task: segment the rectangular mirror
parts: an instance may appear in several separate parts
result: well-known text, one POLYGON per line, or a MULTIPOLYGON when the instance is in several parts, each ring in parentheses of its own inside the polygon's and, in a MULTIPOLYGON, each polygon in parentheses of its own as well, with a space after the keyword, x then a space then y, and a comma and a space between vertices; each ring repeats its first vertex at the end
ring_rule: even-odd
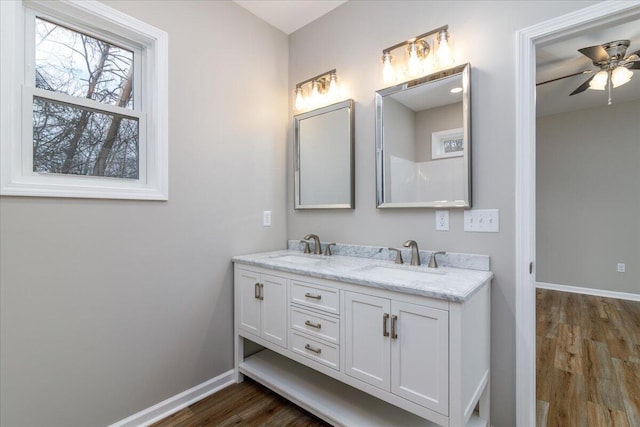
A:
POLYGON ((376 92, 376 142, 377 208, 402 207, 458 207, 471 208, 470 155, 471 140, 470 105, 470 64, 465 64, 385 89, 376 92))
POLYGON ((294 144, 295 178, 294 187, 295 209, 321 209, 354 208, 355 204, 354 175, 354 117, 353 100, 348 100, 294 116, 294 144))

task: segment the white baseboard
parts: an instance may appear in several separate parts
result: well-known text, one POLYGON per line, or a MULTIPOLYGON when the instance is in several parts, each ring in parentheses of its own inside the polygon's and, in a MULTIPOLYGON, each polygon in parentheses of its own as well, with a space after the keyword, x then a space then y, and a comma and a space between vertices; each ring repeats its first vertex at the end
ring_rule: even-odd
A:
POLYGON ((603 297, 636 301, 640 301, 640 294, 611 291, 590 288, 555 284, 540 282, 536 282, 536 287, 539 288, 552 290, 566 292, 577 293, 603 297))
POLYGON ((198 385, 128 417, 109 426, 110 427, 145 427, 171 415, 176 412, 218 391, 234 383, 234 370, 230 370, 198 385))

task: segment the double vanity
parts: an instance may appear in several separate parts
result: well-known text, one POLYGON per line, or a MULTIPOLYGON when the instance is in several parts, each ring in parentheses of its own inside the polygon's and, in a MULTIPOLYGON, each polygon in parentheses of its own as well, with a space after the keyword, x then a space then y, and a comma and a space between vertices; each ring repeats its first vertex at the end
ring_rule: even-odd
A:
MULTIPOLYGON (((238 381, 247 375, 333 425, 367 426, 487 426, 489 418, 490 316, 490 283, 489 258, 481 255, 445 254, 438 257, 439 268, 395 264, 396 254, 389 249, 339 244, 333 247, 333 256, 305 254, 297 241, 290 241, 287 250, 234 257, 235 317, 235 366, 238 381)), ((429 259, 431 253, 420 251, 420 258, 429 259)))

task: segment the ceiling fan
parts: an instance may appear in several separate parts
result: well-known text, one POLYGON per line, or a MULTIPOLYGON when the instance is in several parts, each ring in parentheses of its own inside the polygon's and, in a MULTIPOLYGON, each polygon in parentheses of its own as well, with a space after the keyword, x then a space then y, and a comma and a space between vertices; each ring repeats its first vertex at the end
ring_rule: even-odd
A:
MULTIPOLYGON (((632 70, 640 69, 640 50, 625 56, 627 49, 630 44, 630 40, 620 40, 578 49, 578 51, 592 60, 593 64, 599 68, 597 72, 571 93, 570 96, 578 94, 588 89, 600 90, 604 90, 608 82, 609 96, 609 106, 611 103, 611 84, 615 88, 623 85, 629 81, 633 75, 632 70)), ((591 70, 585 70, 579 72, 538 83, 537 86, 582 74, 588 74, 594 72, 591 70)))

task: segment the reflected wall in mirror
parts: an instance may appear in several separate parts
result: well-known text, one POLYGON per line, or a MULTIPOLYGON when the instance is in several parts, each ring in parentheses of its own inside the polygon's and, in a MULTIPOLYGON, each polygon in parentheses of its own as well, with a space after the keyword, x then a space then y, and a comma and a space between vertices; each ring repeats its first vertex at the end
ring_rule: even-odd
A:
POLYGON ((295 139, 294 143, 295 177, 294 187, 295 209, 322 209, 355 208, 354 171, 354 115, 353 100, 348 100, 294 116, 295 139))
POLYGON ((471 207, 470 158, 471 139, 470 134, 470 64, 465 64, 398 85, 381 90, 376 93, 376 139, 377 203, 378 208, 399 207, 471 207))

